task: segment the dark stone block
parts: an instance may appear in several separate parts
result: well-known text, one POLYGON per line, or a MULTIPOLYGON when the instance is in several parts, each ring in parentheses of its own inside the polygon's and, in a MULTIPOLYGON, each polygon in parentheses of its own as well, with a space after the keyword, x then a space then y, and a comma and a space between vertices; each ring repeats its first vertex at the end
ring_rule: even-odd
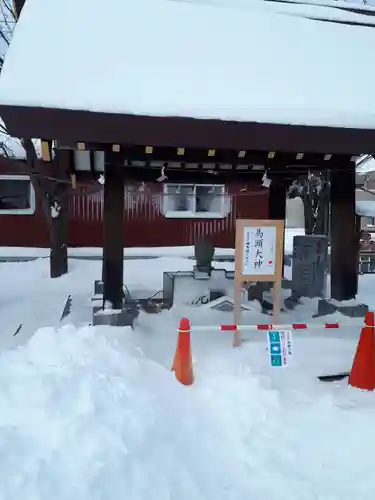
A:
POLYGON ((328 269, 328 239, 326 236, 314 235, 293 236, 293 253, 292 274, 293 290, 301 296, 313 298, 314 297, 324 297, 325 286, 328 269))
POLYGON ((284 265, 287 266, 292 266, 292 255, 285 255, 284 258, 284 265))
POLYGON ((284 278, 282 281, 282 288, 285 289, 292 289, 292 280, 289 280, 284 278))
POLYGON ((317 316, 322 316, 332 314, 337 311, 348 317, 357 318, 364 318, 366 313, 369 309, 367 305, 363 304, 349 305, 340 305, 340 303, 335 304, 327 300, 323 299, 318 301, 318 311, 317 316))
POLYGON ((224 292, 220 290, 211 290, 210 292, 209 301, 211 302, 218 299, 219 298, 225 295, 225 292, 224 292))
POLYGON ((194 252, 196 260, 198 270, 201 271, 206 272, 210 274, 212 265, 212 261, 214 257, 215 249, 214 244, 209 239, 205 238, 197 241, 194 246, 194 252))
POLYGON ((117 310, 103 311, 102 307, 94 306, 93 311, 93 326, 101 326, 105 325, 110 326, 120 326, 118 327, 129 326, 134 327, 134 322, 139 314, 139 310, 136 304, 130 304, 121 310, 117 310))
POLYGON ((284 302, 286 308, 290 310, 293 310, 300 302, 298 297, 291 295, 291 296, 285 299, 284 302))
POLYGON ((193 268, 192 277, 196 280, 208 280, 211 276, 213 269, 211 266, 207 267, 203 266, 198 266, 194 265, 193 268))
POLYGON ((260 302, 264 301, 263 300, 263 293, 265 290, 264 283, 259 282, 252 286, 248 289, 248 301, 257 300, 260 302))
POLYGON ((322 299, 318 301, 318 311, 317 316, 322 316, 332 314, 337 311, 337 307, 331 303, 324 299, 322 299))

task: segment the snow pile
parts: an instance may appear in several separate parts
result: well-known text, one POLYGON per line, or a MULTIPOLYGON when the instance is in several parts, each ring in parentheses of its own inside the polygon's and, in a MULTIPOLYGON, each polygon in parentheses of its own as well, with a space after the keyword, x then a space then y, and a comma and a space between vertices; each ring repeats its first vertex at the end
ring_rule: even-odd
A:
MULTIPOLYGON (((0 475, 2 499, 11 500, 26 499, 135 500, 237 500, 243 498, 278 500, 341 499, 372 499, 375 482, 370 456, 375 445, 375 437, 372 431, 374 404, 373 396, 340 386, 322 386, 302 387, 295 372, 293 389, 285 392, 276 387, 271 373, 253 374, 249 354, 256 352, 256 359, 267 356, 260 344, 239 350, 227 349, 221 353, 201 358, 196 365, 196 383, 191 389, 179 385, 169 370, 144 356, 133 340, 137 332, 112 329, 68 326, 58 331, 49 328, 38 331, 28 344, 15 350, 2 353, 0 367, 0 475)), ((175 338, 170 337, 172 358, 175 338)))
POLYGON ((357 215, 359 215, 363 217, 375 217, 375 198, 374 196, 374 201, 357 201, 356 204, 356 211, 357 215))

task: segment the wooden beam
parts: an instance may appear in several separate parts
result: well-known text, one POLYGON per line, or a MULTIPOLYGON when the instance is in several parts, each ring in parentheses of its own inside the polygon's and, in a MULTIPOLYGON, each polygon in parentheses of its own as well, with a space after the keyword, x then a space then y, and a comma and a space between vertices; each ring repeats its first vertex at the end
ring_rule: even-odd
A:
POLYGON ((123 298, 123 263, 124 229, 123 217, 124 209, 124 168, 113 163, 112 156, 117 153, 111 153, 105 163, 104 205, 103 212, 103 286, 104 290, 103 299, 103 306, 108 301, 114 309, 121 309, 123 298))
POLYGON ((126 158, 131 161, 149 161, 172 162, 199 163, 207 163, 214 162, 220 164, 242 165, 247 164, 261 164, 270 168, 281 165, 286 169, 294 167, 300 170, 303 169, 315 168, 322 169, 333 168, 344 161, 346 162, 350 160, 350 155, 333 155, 329 153, 293 152, 295 151, 285 152, 250 150, 185 148, 183 144, 179 148, 173 147, 137 146, 86 142, 88 143, 78 142, 71 144, 73 148, 99 151, 112 152, 114 147, 118 148, 120 147, 126 158))
MULTIPOLYGON (((168 178, 167 182, 186 183, 219 184, 235 184, 239 182, 245 182, 260 181, 264 171, 237 171, 233 172, 224 170, 211 173, 206 170, 200 169, 191 170, 177 169, 169 169, 167 165, 165 172, 168 178)), ((152 167, 141 167, 125 166, 123 167, 127 182, 155 182, 160 175, 160 168, 152 167)), ((72 169, 75 174, 78 183, 83 182, 88 183, 94 179, 96 181, 103 172, 95 171, 94 169, 83 171, 72 169)), ((58 172, 55 162, 48 163, 40 162, 43 175, 55 178, 58 172)), ((27 173, 26 163, 24 169, 16 173, 27 173)), ((17 160, 20 166, 23 162, 17 160)), ((68 179, 71 172, 68 172, 68 179)), ((8 161, 15 162, 13 159, 8 161)))
MULTIPOLYGON (((190 170, 186 169, 170 169, 167 164, 164 174, 168 177, 167 182, 215 184, 221 183, 230 184, 240 182, 245 182, 248 180, 261 180, 263 173, 262 171, 238 171, 234 172, 229 170, 201 169, 190 170)), ((153 167, 124 167, 126 178, 129 181, 155 182, 160 175, 161 169, 153 167)))
POLYGON ((343 165, 341 170, 331 172, 331 222, 330 226, 331 232, 331 297, 337 300, 349 300, 356 297, 358 285, 358 240, 356 230, 355 201, 355 162, 350 162, 349 164, 343 165))
POLYGON ((61 139, 67 147, 69 141, 104 144, 134 144, 157 147, 171 146, 175 148, 201 148, 232 149, 237 151, 256 150, 276 152, 285 151, 292 151, 301 153, 316 152, 324 154, 373 154, 375 149, 375 130, 359 128, 276 124, 253 122, 241 122, 181 117, 160 117, 143 115, 95 112, 90 111, 14 105, 0 103, 0 114, 7 127, 9 134, 16 137, 43 137, 49 139, 61 139))
POLYGON ((41 149, 42 157, 43 161, 47 162, 51 162, 52 160, 52 141, 41 139, 41 149))

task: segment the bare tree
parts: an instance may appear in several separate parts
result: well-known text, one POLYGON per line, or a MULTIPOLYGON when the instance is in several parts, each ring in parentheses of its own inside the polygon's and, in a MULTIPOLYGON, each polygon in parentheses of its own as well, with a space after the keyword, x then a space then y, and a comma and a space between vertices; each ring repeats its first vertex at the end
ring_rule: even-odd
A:
POLYGON ((0 71, 3 66, 5 53, 8 46, 9 46, 13 31, 16 21, 16 17, 11 0, 1 0, 0 4, 1 18, 0 22, 1 26, 0 33, 0 71))
POLYGON ((303 203, 304 210, 305 234, 312 234, 327 235, 329 230, 329 217, 330 195, 330 183, 326 172, 317 172, 309 171, 307 175, 301 177, 293 182, 288 191, 288 197, 293 198, 300 197, 303 203))
MULTIPOLYGON (((18 139, 10 137, 4 124, 0 121, 0 154, 12 160, 12 168, 18 173, 25 173, 29 175, 37 196, 42 203, 43 211, 49 224, 50 244, 50 274, 52 278, 61 276, 67 272, 68 265, 67 252, 68 230, 68 198, 71 192, 71 185, 68 173, 64 169, 60 160, 63 153, 55 150, 55 155, 51 159, 57 167, 55 177, 48 177, 43 174, 42 163, 38 158, 35 143, 31 138, 22 138, 18 139), (26 161, 22 160, 15 150, 21 148, 26 161)), ((12 0, 0 0, 1 15, 0 24, 0 72, 2 68, 6 52, 11 42, 12 34, 17 21, 17 15, 13 8, 12 0)))

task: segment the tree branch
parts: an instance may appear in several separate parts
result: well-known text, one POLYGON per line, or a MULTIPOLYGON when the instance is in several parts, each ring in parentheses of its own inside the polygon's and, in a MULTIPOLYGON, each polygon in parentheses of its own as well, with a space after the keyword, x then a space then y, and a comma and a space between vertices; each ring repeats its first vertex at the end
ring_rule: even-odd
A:
POLYGON ((13 31, 15 22, 16 22, 15 16, 13 10, 9 4, 4 0, 0 2, 1 14, 2 12, 3 21, 8 31, 9 35, 10 36, 6 36, 7 40, 7 44, 9 47, 11 35, 13 31), (9 15, 12 19, 12 27, 9 21, 8 17, 9 15))
POLYGON ((5 17, 5 14, 3 10, 5 8, 9 15, 13 20, 15 23, 16 21, 16 15, 12 4, 7 0, 3 0, 2 5, 2 11, 4 14, 5 17))

